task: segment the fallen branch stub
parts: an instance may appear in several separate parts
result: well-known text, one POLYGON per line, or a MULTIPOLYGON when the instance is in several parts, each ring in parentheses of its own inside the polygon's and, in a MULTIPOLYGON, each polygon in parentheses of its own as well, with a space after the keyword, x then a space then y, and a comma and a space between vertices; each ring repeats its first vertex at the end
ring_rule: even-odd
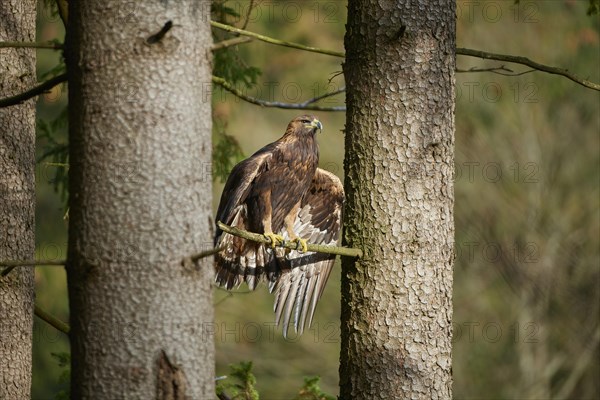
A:
MULTIPOLYGON (((360 249, 336 246, 313 244, 309 243, 307 246, 308 251, 313 252, 323 253, 351 257, 361 258, 364 254, 360 249)), ((266 238, 264 235, 250 232, 226 225, 219 221, 218 220, 217 225, 223 232, 249 240, 254 241, 259 243, 270 244, 270 239, 266 238)), ((297 242, 286 241, 276 246, 293 250, 297 250, 298 246, 297 242)))

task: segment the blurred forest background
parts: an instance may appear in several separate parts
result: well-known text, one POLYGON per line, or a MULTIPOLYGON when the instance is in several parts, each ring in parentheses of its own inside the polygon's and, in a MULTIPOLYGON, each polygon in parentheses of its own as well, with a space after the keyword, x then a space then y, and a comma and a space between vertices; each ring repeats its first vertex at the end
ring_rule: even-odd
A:
MULTIPOLYGON (((490 73, 457 73, 455 218, 457 255, 454 278, 454 395, 456 399, 595 398, 600 397, 600 334, 599 181, 600 95, 559 76, 534 72, 511 77, 490 73)), ((263 285, 255 293, 215 291, 217 375, 227 375, 228 364, 252 360, 262 399, 288 399, 294 397, 305 376, 321 376, 321 388, 334 396, 338 393, 340 270, 337 264, 315 314, 314 327, 298 339, 292 333, 286 341, 273 326, 272 297, 263 285)), ((598 15, 586 16, 589 1, 520 1, 519 5, 511 1, 459 1, 457 13, 457 46, 499 53, 525 56, 544 64, 566 68, 593 81, 600 82, 600 40, 598 15)), ((235 85, 249 95, 268 100, 300 102, 344 86, 340 59, 254 41, 231 50, 227 55, 236 63, 261 70, 254 83, 235 85)), ((246 29, 277 38, 342 52, 346 17, 346 1, 256 1, 246 29)), ((248 155, 281 136, 288 121, 303 112, 259 107, 245 102, 215 87, 213 91, 214 137, 218 152, 236 158, 248 155)), ((67 228, 64 196, 54 190, 55 173, 65 167, 45 161, 37 167, 36 257, 43 259, 66 259, 67 228)), ((65 386, 60 377, 64 370, 50 353, 69 352, 68 339, 38 318, 35 322, 33 399, 51 399, 65 386)), ((320 134, 321 166, 343 178, 344 112, 316 112, 326 129, 320 134)), ((64 268, 36 268, 36 303, 68 322, 68 301, 64 268)), ((66 109, 67 98, 64 85, 41 97, 38 103, 38 153, 40 157, 53 143, 67 142, 66 126, 56 122, 51 128, 51 140, 42 129, 66 109)), ((65 38, 61 20, 39 4, 38 40, 45 41, 65 38)), ((517 72, 528 71, 526 67, 459 56, 456 65, 460 69, 503 66, 517 72)), ((60 52, 38 49, 38 74, 39 78, 60 63, 60 52)), ((241 16, 228 18, 227 22, 242 27, 250 1, 220 1, 241 16)), ((215 208, 224 184, 215 177, 213 196, 215 208)), ((344 94, 322 101, 327 106, 343 105, 344 94)), ((219 164, 212 168, 217 176, 228 166, 219 164)), ((208 174, 209 166, 199 174, 208 174)))

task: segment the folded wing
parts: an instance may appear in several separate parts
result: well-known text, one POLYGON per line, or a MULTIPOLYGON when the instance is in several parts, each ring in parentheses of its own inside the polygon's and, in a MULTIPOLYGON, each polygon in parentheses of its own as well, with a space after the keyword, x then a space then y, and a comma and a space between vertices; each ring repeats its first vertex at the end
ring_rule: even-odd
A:
MULTIPOLYGON (((215 247, 225 247, 223 251, 215 255, 216 279, 217 284, 229 290, 238 287, 244 280, 253 291, 264 274, 274 277, 276 266, 272 256, 264 245, 249 241, 223 232, 217 228, 214 240, 215 247)), ((248 230, 248 210, 245 202, 255 179, 265 171, 271 158, 269 146, 234 167, 224 188, 216 219, 228 225, 244 230, 248 230)))

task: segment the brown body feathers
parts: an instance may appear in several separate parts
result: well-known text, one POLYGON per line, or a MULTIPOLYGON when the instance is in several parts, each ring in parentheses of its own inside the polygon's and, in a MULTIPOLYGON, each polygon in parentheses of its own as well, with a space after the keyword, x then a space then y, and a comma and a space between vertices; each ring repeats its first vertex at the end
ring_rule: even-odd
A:
MULTIPOLYGON (((340 235, 344 195, 342 183, 335 175, 318 168, 318 148, 315 137, 317 130, 323 129, 316 117, 305 115, 296 118, 290 122, 284 135, 278 140, 264 147, 234 167, 225 185, 218 210, 216 220, 235 227, 257 233, 271 232, 282 236, 287 240, 295 239, 294 235, 310 243, 336 245, 340 235)), ((280 248, 272 249, 267 246, 227 234, 216 228, 215 246, 226 246, 224 250, 215 256, 216 282, 228 289, 237 288, 243 281, 253 290, 262 279, 268 282, 270 291, 275 291, 275 303, 276 323, 282 323, 285 337, 292 315, 296 332, 302 333, 306 323, 310 326, 317 302, 321 295, 334 263, 335 256, 321 253, 290 251, 280 248)))

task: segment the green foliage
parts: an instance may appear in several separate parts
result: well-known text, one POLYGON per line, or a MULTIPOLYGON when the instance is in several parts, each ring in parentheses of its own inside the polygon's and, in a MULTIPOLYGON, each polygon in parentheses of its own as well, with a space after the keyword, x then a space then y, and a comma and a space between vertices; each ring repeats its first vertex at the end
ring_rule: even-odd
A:
POLYGON ((234 85, 241 83, 247 88, 253 87, 257 82, 257 78, 261 75, 261 70, 253 66, 249 66, 239 57, 238 52, 234 49, 223 49, 215 52, 213 60, 214 61, 213 74, 222 78, 234 85))
POLYGON ((597 15, 600 11, 600 0, 589 0, 589 4, 587 12, 587 15, 591 16, 592 15, 597 15))
POLYGON ((50 10, 50 16, 54 17, 58 16, 58 10, 56 2, 56 0, 43 0, 43 5, 49 12, 50 10))
POLYGON ((316 376, 312 377, 305 377, 303 386, 300 390, 298 394, 293 400, 335 400, 335 397, 327 394, 322 391, 319 386, 320 380, 320 376, 316 376))
POLYGON ((211 5, 211 13, 212 17, 216 20, 225 22, 228 16, 238 18, 241 16, 235 10, 227 5, 228 0, 214 0, 211 5))
POLYGON ((68 109, 66 106, 58 115, 57 117, 50 121, 46 121, 38 118, 37 122, 40 132, 37 137, 38 141, 45 141, 44 150, 42 154, 37 161, 39 163, 46 162, 47 166, 55 167, 54 177, 52 183, 56 192, 60 194, 62 202, 66 201, 68 190, 68 160, 69 154, 68 143, 60 142, 57 137, 60 131, 64 131, 67 127, 68 121, 68 109))
MULTIPOLYGON (((261 71, 258 67, 249 66, 239 55, 237 48, 227 48, 216 51, 213 56, 213 75, 223 78, 233 85, 242 84, 247 88, 252 88, 257 82, 257 78, 261 75, 261 71)), ((241 16, 231 7, 227 6, 228 0, 218 0, 213 2, 211 9, 211 15, 213 20, 229 24, 233 23, 227 19, 233 19, 238 22, 241 16)), ((224 40, 235 37, 235 35, 218 30, 214 30, 213 35, 214 43, 224 40)))
POLYGON ((218 395, 225 395, 232 400, 259 400, 259 395, 255 387, 256 383, 256 379, 252 372, 252 361, 248 362, 241 362, 238 364, 230 364, 230 378, 234 378, 234 381, 223 381, 218 383, 217 386, 216 391, 218 395))
MULTIPOLYGON (((228 380, 219 382, 216 388, 216 393, 220 396, 226 397, 232 400, 259 400, 259 392, 255 389, 256 383, 256 379, 252 372, 253 363, 251 362, 241 362, 238 364, 229 364, 230 374, 226 379, 233 378, 233 382, 228 380)), ((320 377, 304 377, 304 384, 300 389, 297 396, 292 400, 335 400, 335 397, 327 394, 321 390, 319 385, 320 377)))
MULTIPOLYGON (((66 65, 64 61, 64 58, 61 58, 60 62, 55 66, 49 70, 41 74, 39 78, 40 80, 44 80, 66 73, 67 69, 66 70, 66 65)), ((55 39, 48 41, 55 44, 61 44, 61 43, 58 39, 55 39)))
POLYGON ((55 395, 54 400, 66 400, 70 399, 70 353, 64 352, 58 353, 51 353, 51 356, 58 361, 58 366, 62 369, 61 373, 59 377, 59 384, 64 387, 55 395))
POLYGON ((230 172, 234 166, 244 158, 244 154, 237 140, 233 136, 226 134, 226 124, 214 119, 214 125, 215 135, 213 135, 213 179, 218 179, 222 182, 225 182, 230 172))

